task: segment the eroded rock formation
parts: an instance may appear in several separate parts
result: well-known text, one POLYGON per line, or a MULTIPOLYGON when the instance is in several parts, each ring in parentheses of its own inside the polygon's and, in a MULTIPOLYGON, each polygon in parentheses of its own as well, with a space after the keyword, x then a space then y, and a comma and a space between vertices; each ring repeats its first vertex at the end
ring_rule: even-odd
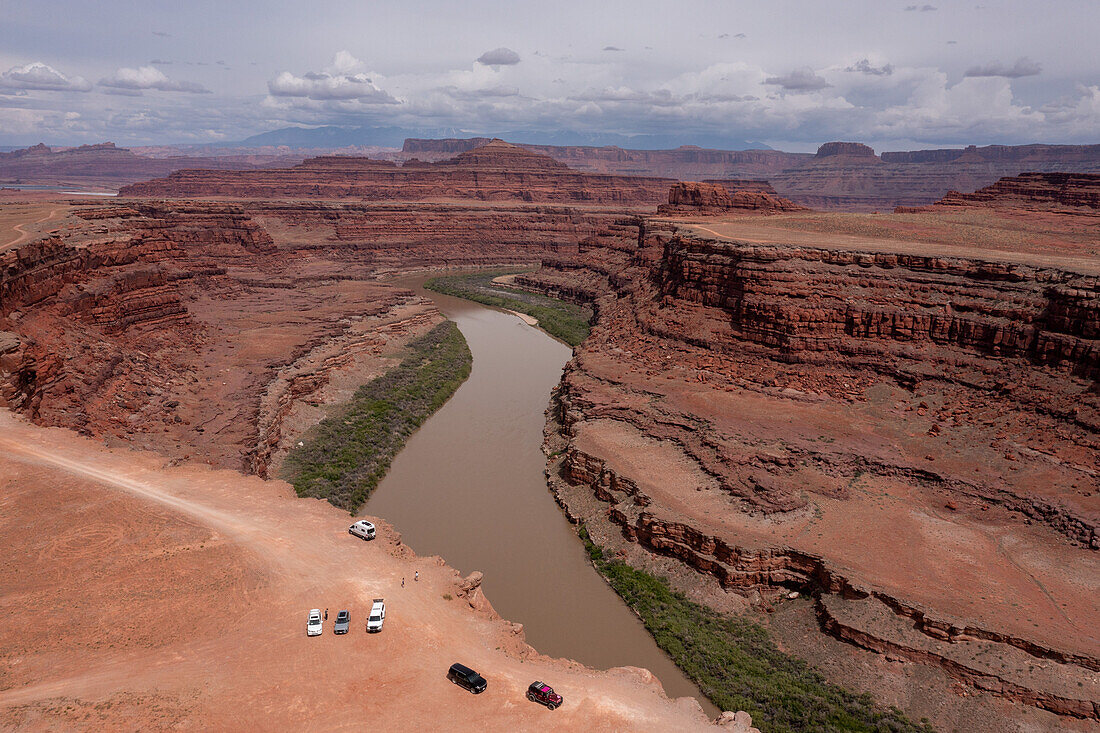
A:
POLYGON ((668 203, 658 207, 658 213, 663 215, 719 213, 740 210, 763 214, 770 214, 806 210, 806 208, 773 194, 755 191, 732 190, 724 184, 705 182, 678 182, 669 189, 668 203))

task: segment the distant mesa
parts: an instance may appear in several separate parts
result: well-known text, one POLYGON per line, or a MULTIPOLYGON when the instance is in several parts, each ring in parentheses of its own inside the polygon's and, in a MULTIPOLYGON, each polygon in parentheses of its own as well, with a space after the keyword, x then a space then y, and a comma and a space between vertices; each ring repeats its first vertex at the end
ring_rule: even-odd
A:
POLYGON ((24 183, 42 185, 91 185, 113 187, 166 175, 177 169, 191 167, 245 169, 259 168, 281 159, 291 163, 285 157, 267 155, 204 157, 179 156, 155 158, 138 155, 126 148, 120 148, 110 141, 71 148, 52 148, 42 143, 26 148, 0 154, 0 183, 24 183))
POLYGON ((822 145, 817 149, 816 158, 822 158, 836 156, 847 156, 876 158, 874 150, 870 147, 864 144, 856 142, 830 142, 822 145))
POLYGON ((436 163, 413 159, 400 166, 395 161, 346 156, 324 156, 310 159, 292 168, 247 171, 181 170, 162 178, 124 187, 119 193, 124 196, 326 199, 354 199, 364 201, 387 201, 466 200, 576 203, 650 207, 665 199, 671 179, 641 176, 618 176, 580 172, 540 152, 495 139, 436 163))
POLYGON ((426 153, 435 153, 456 154, 468 151, 491 142, 494 138, 478 137, 468 138, 425 139, 417 138, 405 138, 402 148, 402 152, 419 154, 426 153))

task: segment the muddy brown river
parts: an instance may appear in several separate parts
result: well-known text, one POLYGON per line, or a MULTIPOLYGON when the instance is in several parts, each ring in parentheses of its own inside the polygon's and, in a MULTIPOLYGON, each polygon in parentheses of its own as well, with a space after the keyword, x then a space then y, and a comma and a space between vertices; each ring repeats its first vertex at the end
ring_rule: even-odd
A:
POLYGON ((523 624, 528 642, 543 654, 574 659, 592 667, 639 666, 654 672, 670 696, 696 696, 711 716, 719 712, 656 644, 637 617, 592 568, 583 547, 545 485, 542 434, 549 396, 571 354, 570 349, 516 316, 463 300, 421 290, 424 277, 399 281, 429 297, 460 328, 473 354, 472 374, 451 399, 412 436, 362 511, 388 520, 402 533, 403 541, 419 555, 439 555, 465 575, 477 569, 484 573, 483 591, 503 618, 523 624))

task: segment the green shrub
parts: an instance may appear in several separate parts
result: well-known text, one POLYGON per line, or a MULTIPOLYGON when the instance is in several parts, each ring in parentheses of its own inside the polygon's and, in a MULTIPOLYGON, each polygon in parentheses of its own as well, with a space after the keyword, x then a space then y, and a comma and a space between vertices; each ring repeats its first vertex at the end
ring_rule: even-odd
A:
POLYGON ((932 731, 930 725, 913 723, 899 709, 877 707, 870 695, 857 695, 827 681, 819 672, 803 660, 780 651, 769 638, 765 628, 751 619, 721 614, 672 590, 667 582, 616 559, 609 559, 603 549, 594 544, 583 525, 578 532, 595 567, 636 613, 662 649, 697 684, 704 695, 723 710, 744 710, 751 713, 755 726, 765 733, 795 731, 932 731))
POLYGON ((470 300, 494 307, 521 312, 536 318, 542 329, 571 346, 579 345, 588 335, 593 314, 591 308, 493 283, 493 279, 505 274, 517 274, 516 270, 499 270, 433 278, 425 282, 425 288, 441 293, 470 300))
POLYGON ((351 400, 306 433, 303 446, 292 448, 284 463, 282 474, 294 487, 299 496, 322 498, 353 513, 363 504, 386 473, 394 456, 425 419, 441 407, 469 375, 473 356, 455 323, 448 321, 437 326, 423 336, 409 343, 406 356, 398 366, 359 388, 351 400))

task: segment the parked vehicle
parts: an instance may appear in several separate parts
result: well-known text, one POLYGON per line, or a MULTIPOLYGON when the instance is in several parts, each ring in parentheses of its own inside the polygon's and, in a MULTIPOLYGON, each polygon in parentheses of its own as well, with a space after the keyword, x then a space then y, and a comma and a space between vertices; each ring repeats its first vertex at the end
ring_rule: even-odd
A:
POLYGON ((370 614, 367 623, 367 632, 379 632, 382 630, 385 617, 385 605, 384 600, 380 598, 376 598, 373 602, 370 614))
POLYGON ((527 693, 527 698, 532 701, 540 703, 546 706, 549 710, 553 710, 561 705, 564 702, 562 696, 554 692, 553 688, 540 681, 535 681, 529 687, 527 693))
POLYGON ((447 676, 453 683, 465 688, 475 694, 479 694, 485 690, 487 686, 486 680, 475 671, 459 663, 454 663, 449 670, 447 676))
POLYGON ((320 609, 312 609, 309 613, 307 624, 307 636, 314 636, 321 635, 323 631, 323 623, 320 609))
POLYGON ((337 615, 334 624, 333 633, 339 635, 348 633, 350 625, 350 612, 347 610, 340 610, 337 615))
POLYGON ((349 526, 349 534, 359 537, 365 540, 370 540, 375 538, 376 532, 376 528, 371 522, 364 520, 360 520, 349 526))

